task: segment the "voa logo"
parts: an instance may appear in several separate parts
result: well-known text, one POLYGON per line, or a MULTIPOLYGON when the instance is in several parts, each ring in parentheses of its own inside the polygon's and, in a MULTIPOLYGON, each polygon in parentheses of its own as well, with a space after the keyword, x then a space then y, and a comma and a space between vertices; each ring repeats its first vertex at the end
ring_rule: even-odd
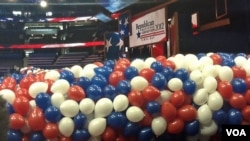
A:
POLYGON ((226 129, 227 136, 246 136, 246 133, 244 129, 226 129))

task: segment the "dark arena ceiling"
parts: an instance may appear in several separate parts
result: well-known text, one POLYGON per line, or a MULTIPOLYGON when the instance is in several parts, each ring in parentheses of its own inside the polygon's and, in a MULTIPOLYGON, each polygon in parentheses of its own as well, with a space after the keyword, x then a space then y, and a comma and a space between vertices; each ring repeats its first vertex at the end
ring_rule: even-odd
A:
POLYGON ((47 3, 47 7, 41 7, 40 4, 41 0, 0 0, 0 45, 20 44, 27 43, 36 43, 45 42, 50 43, 67 42, 90 41, 102 39, 103 33, 107 31, 115 31, 117 27, 117 21, 114 20, 114 15, 122 11, 123 10, 130 9, 131 13, 135 14, 166 2, 166 0, 45 0, 47 3))

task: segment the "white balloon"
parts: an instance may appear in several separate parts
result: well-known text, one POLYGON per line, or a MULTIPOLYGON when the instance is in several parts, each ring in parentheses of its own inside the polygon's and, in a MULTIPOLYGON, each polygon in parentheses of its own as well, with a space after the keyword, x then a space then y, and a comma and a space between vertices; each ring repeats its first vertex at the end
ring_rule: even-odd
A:
POLYGON ((168 84, 168 88, 172 91, 174 91, 181 90, 183 86, 183 81, 182 83, 181 79, 177 78, 173 78, 169 80, 167 86, 168 84))
POLYGON ((55 81, 59 79, 60 77, 60 73, 56 70, 50 70, 46 72, 44 77, 45 79, 49 79, 55 81))
POLYGON ((203 83, 203 87, 210 93, 212 93, 216 90, 218 83, 217 85, 217 80, 213 77, 209 76, 205 78, 203 83))
POLYGON ((51 101, 52 105, 58 108, 60 108, 61 104, 65 101, 65 98, 63 94, 56 92, 58 93, 53 93, 51 96, 51 101))
POLYGON ((160 105, 165 101, 170 99, 170 97, 172 94, 172 92, 168 90, 162 90, 161 92, 160 90, 160 95, 156 100, 160 105))
POLYGON ((75 78, 77 78, 81 77, 81 72, 82 74, 83 68, 79 65, 75 65, 71 67, 70 70, 74 75, 75 78))
POLYGON ((91 80, 95 74, 94 68, 97 68, 98 66, 94 64, 88 64, 84 66, 82 72, 80 76, 82 77, 86 77, 91 80))
POLYGON ((95 106, 95 104, 93 100, 89 98, 85 98, 81 100, 79 104, 79 108, 82 113, 86 115, 87 115, 91 114, 94 110, 95 106))
MULTIPOLYGON (((203 66, 209 65, 213 65, 213 60, 208 56, 202 56, 199 60, 203 66)), ((202 68, 203 68, 203 67, 202 66, 202 68)))
POLYGON ((136 106, 132 106, 128 108, 126 112, 126 117, 127 117, 129 121, 133 122, 137 122, 141 121, 144 117, 145 116, 143 110, 140 108, 136 106))
POLYGON ((99 136, 92 136, 87 140, 90 141, 102 141, 102 138, 99 136))
POLYGON ((247 64, 247 58, 246 58, 242 56, 236 56, 234 59, 234 61, 236 65, 237 66, 241 66, 242 67, 246 62, 247 64))
POLYGON ((215 77, 216 77, 218 73, 216 67, 213 65, 207 65, 203 67, 202 72, 203 76, 206 77, 210 76, 215 77))
POLYGON ((194 93, 193 98, 193 102, 197 105, 202 105, 206 103, 208 99, 208 95, 209 95, 207 90, 203 88, 202 88, 200 89, 199 89, 194 93))
POLYGON ((192 80, 197 84, 195 85, 199 85, 203 83, 204 77, 201 71, 197 70, 195 70, 191 72, 189 76, 191 80, 192 80))
POLYGON ((73 100, 69 99, 67 100, 65 100, 60 106, 60 110, 62 114, 63 115, 67 117, 73 117, 77 115, 79 111, 79 106, 77 102, 73 100))
POLYGON ((70 137, 72 134, 74 130, 74 124, 73 120, 69 117, 63 117, 59 122, 58 128, 59 128, 60 133, 66 137, 70 137))
POLYGON ((188 70, 192 71, 197 70, 199 71, 202 70, 202 66, 203 67, 200 61, 199 60, 195 60, 191 62, 189 62, 188 66, 188 70))
POLYGON ((207 125, 211 124, 212 120, 212 112, 208 105, 207 104, 203 104, 205 105, 200 106, 197 111, 197 117, 199 122, 203 125, 207 125))
POLYGON ((164 133, 165 132, 166 132, 167 125, 167 121, 161 116, 160 116, 153 118, 151 125, 151 127, 153 131, 153 133, 157 136, 158 136, 164 133))
POLYGON ((116 96, 113 101, 113 106, 115 111, 117 112, 121 112, 127 109, 128 105, 129 105, 129 101, 127 97, 127 96, 120 94, 116 96))
POLYGON ((64 79, 60 79, 56 80, 52 85, 51 88, 51 92, 56 93, 60 93, 64 95, 66 95, 66 94, 68 91, 70 87, 70 85, 68 81, 64 79))
POLYGON ((36 101, 34 99, 29 101, 30 109, 31 110, 36 107, 36 101))
POLYGON ((99 136, 105 131, 106 125, 107 123, 105 118, 94 118, 96 119, 92 119, 89 124, 88 126, 88 130, 91 135, 94 136, 99 136))
POLYGON ((14 101, 16 97, 15 93, 11 90, 9 89, 3 89, 1 90, 0 91, 0 96, 2 96, 2 98, 8 102, 8 103, 13 104, 14 101))
POLYGON ((132 66, 136 68, 137 68, 138 72, 144 68, 145 68, 145 64, 143 59, 137 59, 139 58, 135 59, 130 63, 130 66, 132 66))
POLYGON ((221 109, 223 105, 223 99, 221 95, 220 96, 219 92, 215 91, 216 92, 211 93, 208 98, 208 102, 207 103, 211 110, 214 111, 221 109))
POLYGON ((222 81, 229 81, 230 82, 233 78, 233 72, 231 68, 227 66, 222 66, 220 70, 218 72, 219 79, 222 81))
POLYGON ((99 99, 96 103, 94 111, 95 113, 95 117, 98 118, 106 117, 107 116, 112 112, 113 108, 113 104, 111 100, 107 98, 103 98, 99 99))
POLYGON ((145 62, 144 60, 145 68, 150 68, 152 63, 156 61, 157 60, 153 57, 149 57, 147 58, 146 58, 145 62))
POLYGON ((48 83, 44 82, 35 82, 31 84, 28 91, 30 96, 33 98, 35 98, 39 93, 43 92, 47 92, 48 88, 48 83))
POLYGON ((218 127, 214 120, 212 120, 212 122, 208 125, 201 125, 200 130, 200 135, 205 136, 211 136, 215 134, 217 132, 218 128, 218 127))
POLYGON ((134 91, 135 90, 141 91, 148 86, 148 82, 144 77, 140 76, 135 76, 135 78, 134 76, 130 82, 131 87, 134 91))

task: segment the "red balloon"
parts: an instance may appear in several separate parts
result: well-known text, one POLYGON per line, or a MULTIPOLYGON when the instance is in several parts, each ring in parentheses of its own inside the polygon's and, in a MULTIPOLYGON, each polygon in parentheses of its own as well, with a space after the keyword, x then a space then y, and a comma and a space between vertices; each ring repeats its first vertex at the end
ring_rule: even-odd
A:
POLYGON ((144 68, 139 71, 139 76, 141 76, 145 78, 148 82, 151 82, 152 78, 155 73, 154 69, 148 68, 144 68))
POLYGON ((170 60, 166 60, 162 62, 161 62, 164 67, 169 67, 174 70, 176 69, 176 66, 174 62, 170 60))
POLYGON ((92 63, 99 67, 102 67, 103 65, 103 63, 98 61, 96 62, 92 63))
POLYGON ((245 81, 247 85, 247 88, 250 89, 250 76, 246 76, 245 81))
POLYGON ((37 81, 35 77, 33 75, 29 75, 25 77, 20 80, 19 86, 22 88, 24 88, 28 90, 31 84, 32 84, 37 81))
POLYGON ((28 116, 28 124, 31 129, 35 131, 42 131, 44 128, 46 124, 45 119, 45 117, 42 111, 39 107, 34 107, 31 112, 28 116))
POLYGON ((167 128, 167 132, 173 134, 177 134, 181 133, 184 127, 184 122, 181 118, 177 118, 175 119, 169 123, 168 122, 167 128))
POLYGON ((250 105, 247 105, 247 106, 243 108, 241 112, 242 112, 243 119, 247 121, 248 122, 250 122, 250 105))
POLYGON ((177 108, 181 107, 184 103, 185 101, 185 95, 183 91, 179 90, 174 92, 173 92, 171 96, 170 97, 170 102, 177 108))
POLYGON ((25 124, 25 120, 23 116, 21 114, 17 113, 14 113, 10 115, 9 120, 10 128, 16 130, 18 130, 22 128, 25 124))
POLYGON ((114 141, 116 139, 116 135, 115 130, 110 127, 106 127, 106 128, 102 135, 101 136, 102 140, 105 141, 114 141))
POLYGON ((45 79, 44 82, 48 84, 47 94, 48 92, 48 94, 52 94, 51 89, 52 84, 53 86, 54 80, 50 79, 45 79))
POLYGON ((117 85, 120 81, 125 79, 124 73, 121 71, 114 71, 110 74, 109 79, 110 85, 117 86, 117 85))
POLYGON ((126 64, 122 63, 117 63, 114 67, 114 71, 119 71, 124 72, 128 66, 126 64))
POLYGON ((166 57, 162 55, 157 56, 156 59, 155 57, 156 61, 162 62, 166 60, 166 57))
POLYGON ((184 92, 183 92, 185 96, 184 104, 182 105, 187 105, 192 103, 192 99, 193 99, 192 95, 185 94, 184 92))
POLYGON ((139 122, 140 125, 144 127, 149 126, 151 125, 153 118, 146 110, 143 110, 144 114, 144 115, 143 119, 139 122))
POLYGON ((160 90, 153 86, 150 85, 148 86, 141 91, 143 92, 141 92, 145 100, 150 101, 156 100, 161 94, 160 90))
POLYGON ((16 87, 17 83, 15 79, 11 77, 7 76, 9 77, 4 78, 2 82, 2 84, 6 87, 4 88, 10 89, 14 91, 16 87))
POLYGON ((171 103, 167 101, 165 101, 162 103, 161 112, 162 116, 169 122, 173 121, 176 117, 177 115, 177 110, 175 106, 171 103))
POLYGON ((244 108, 247 104, 247 102, 243 95, 235 93, 236 94, 233 94, 231 98, 229 100, 230 105, 234 108, 239 109, 240 109, 244 108))
POLYGON ((74 85, 70 87, 68 91, 68 96, 69 98, 78 102, 79 102, 84 98, 86 97, 85 93, 82 87, 81 87, 77 85, 74 85))
POLYGON ((71 141, 73 140, 69 137, 65 137, 64 136, 60 137, 60 140, 58 141, 71 141))
POLYGON ((191 121, 195 120, 197 116, 197 112, 195 108, 196 107, 194 107, 191 105, 185 105, 181 107, 178 109, 178 115, 182 120, 187 121, 191 121))
POLYGON ((233 94, 233 88, 230 82, 226 81, 221 81, 218 83, 217 90, 223 98, 224 99, 229 99, 233 94))
POLYGON ((221 56, 215 53, 209 56, 213 61, 213 64, 216 65, 220 65, 222 63, 222 59, 221 56))
POLYGON ((240 78, 245 79, 246 77, 246 71, 243 67, 237 66, 233 66, 232 69, 234 77, 235 78, 240 78))
POLYGON ((46 72, 39 72, 35 74, 35 77, 37 81, 39 81, 43 82, 45 77, 46 72))
POLYGON ((131 90, 128 94, 127 96, 129 101, 130 105, 137 106, 141 108, 143 108, 145 105, 146 104, 143 96, 140 91, 135 90, 131 90))
POLYGON ((16 113, 18 113, 24 116, 27 114, 30 108, 29 99, 23 96, 19 96, 17 97, 16 97, 13 103, 13 107, 16 113))
POLYGON ((58 125, 54 123, 47 123, 44 128, 43 130, 43 134, 46 139, 52 139, 57 137, 59 133, 58 125))
POLYGON ((28 100, 32 100, 33 99, 29 94, 28 90, 24 88, 18 87, 15 91, 16 97, 23 96, 27 98, 28 100))
POLYGON ((116 137, 115 141, 127 141, 125 137, 123 135, 119 134, 117 138, 116 137))
POLYGON ((250 104, 250 89, 248 89, 245 94, 244 96, 248 104, 250 104))
POLYGON ((26 135, 23 136, 21 141, 29 141, 29 137, 26 135))
POLYGON ((131 63, 129 59, 125 58, 120 58, 117 62, 117 64, 125 64, 127 67, 130 66, 130 62, 131 63))

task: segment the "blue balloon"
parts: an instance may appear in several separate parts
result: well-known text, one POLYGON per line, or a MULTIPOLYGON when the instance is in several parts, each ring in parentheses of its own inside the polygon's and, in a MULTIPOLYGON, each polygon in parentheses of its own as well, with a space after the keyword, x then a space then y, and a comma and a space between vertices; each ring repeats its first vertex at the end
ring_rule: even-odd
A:
POLYGON ((166 81, 168 81, 174 77, 175 75, 174 70, 170 67, 167 67, 163 68, 163 69, 162 73, 166 79, 166 81))
POLYGON ((114 69, 115 63, 113 60, 107 60, 104 62, 104 66, 111 67, 109 68, 114 69))
POLYGON ((15 79, 17 83, 19 83, 23 77, 22 76, 21 74, 17 73, 13 73, 12 72, 11 77, 15 79))
POLYGON ((61 71, 60 74, 60 79, 64 79, 68 81, 71 85, 72 81, 73 83, 75 79, 73 72, 72 72, 68 70, 65 69, 61 71))
POLYGON ((117 92, 123 94, 127 95, 129 93, 131 89, 131 87, 130 82, 129 82, 126 80, 123 80, 119 81, 116 87, 117 92))
POLYGON ((190 79, 189 79, 185 81, 184 81, 183 85, 183 89, 185 93, 191 95, 195 93, 197 85, 196 87, 196 85, 195 81, 194 81, 190 79))
POLYGON ((56 123, 57 122, 61 119, 62 115, 61 114, 60 109, 54 106, 50 106, 45 110, 44 114, 47 121, 48 119, 48 121, 56 123))
POLYGON ((90 137, 90 135, 88 131, 84 129, 78 130, 80 129, 78 129, 74 131, 72 136, 73 140, 74 141, 87 141, 90 137))
POLYGON ((116 97, 118 93, 115 87, 111 85, 108 85, 104 87, 103 92, 104 96, 107 98, 111 99, 112 100, 116 97))
POLYGON ((102 88, 103 88, 107 85, 108 81, 107 80, 104 76, 100 74, 97 74, 93 76, 91 80, 92 84, 95 84, 101 87, 102 88))
POLYGON ((189 73, 186 69, 182 68, 175 70, 175 77, 180 79, 184 82, 189 79, 189 73))
POLYGON ((30 137, 29 141, 44 141, 45 139, 45 137, 44 137, 42 132, 33 132, 30 136, 30 137))
POLYGON ((119 112, 112 112, 107 118, 107 123, 111 128, 118 129, 123 129, 126 125, 128 121, 126 117, 123 113, 119 112))
POLYGON ((244 94, 247 90, 248 89, 247 84, 245 80, 241 78, 234 78, 231 82, 232 88, 233 86, 233 91, 236 93, 244 94))
POLYGON ((162 73, 157 72, 157 73, 154 74, 151 81, 152 85, 159 89, 160 90, 164 89, 165 88, 167 83, 166 79, 162 73))
POLYGON ((141 129, 138 135, 138 141, 151 141, 154 136, 152 129, 149 127, 145 127, 141 129))
POLYGON ((152 64, 150 66, 151 69, 155 70, 155 72, 162 72, 164 67, 163 67, 162 63, 158 62, 159 61, 156 61, 152 62, 152 64))
POLYGON ((83 129, 83 127, 84 127, 87 120, 87 117, 82 113, 78 113, 74 118, 74 124, 76 129, 83 129))
POLYGON ((102 75, 108 80, 109 77, 113 70, 113 69, 108 66, 104 66, 100 67, 94 68, 94 72, 97 74, 101 74, 102 75))
POLYGON ((7 103, 6 104, 6 108, 8 112, 9 115, 13 114, 14 112, 15 114, 15 111, 12 105, 13 104, 7 103))
POLYGON ((130 66, 126 68, 124 72, 124 75, 126 79, 130 80, 134 77, 139 75, 138 69, 137 68, 133 66, 130 66))
POLYGON ((87 97, 93 99, 91 100, 96 101, 103 97, 103 93, 101 87, 95 84, 91 84, 87 89, 86 91, 86 95, 87 97))
POLYGON ((236 65, 233 59, 229 58, 231 59, 227 58, 226 59, 222 59, 222 66, 225 66, 232 67, 236 65))
POLYGON ((241 56, 247 58, 247 54, 245 53, 237 53, 236 56, 241 56))
POLYGON ((184 130, 184 132, 187 134, 185 135, 192 136, 197 135, 199 133, 200 129, 200 124, 198 120, 196 120, 189 122, 185 123, 184 130))
POLYGON ((240 125, 241 124, 243 119, 242 115, 240 111, 236 109, 230 109, 228 112, 228 124, 235 125, 240 125))
POLYGON ((218 110, 213 113, 213 120, 219 125, 226 124, 228 119, 228 116, 226 111, 222 109, 218 110))
POLYGON ((52 106, 50 98, 50 95, 46 93, 42 92, 41 92, 36 96, 35 101, 37 106, 43 110, 45 110, 50 106, 52 106))
POLYGON ((7 133, 7 140, 10 141, 21 141, 22 139, 22 134, 19 130, 15 130, 9 129, 7 133))
POLYGON ((201 58, 207 55, 204 53, 199 53, 196 55, 199 60, 201 58))
POLYGON ((161 109, 161 105, 157 102, 155 101, 151 101, 146 104, 146 108, 147 112, 151 114, 155 114, 160 113, 161 109))
POLYGON ((128 121, 126 125, 123 130, 123 135, 126 136, 137 136, 138 135, 141 128, 138 124, 139 123, 136 123, 128 121))
POLYGON ((79 80, 76 81, 77 86, 78 85, 85 90, 91 85, 91 80, 89 78, 85 77, 81 77, 77 79, 79 80))

